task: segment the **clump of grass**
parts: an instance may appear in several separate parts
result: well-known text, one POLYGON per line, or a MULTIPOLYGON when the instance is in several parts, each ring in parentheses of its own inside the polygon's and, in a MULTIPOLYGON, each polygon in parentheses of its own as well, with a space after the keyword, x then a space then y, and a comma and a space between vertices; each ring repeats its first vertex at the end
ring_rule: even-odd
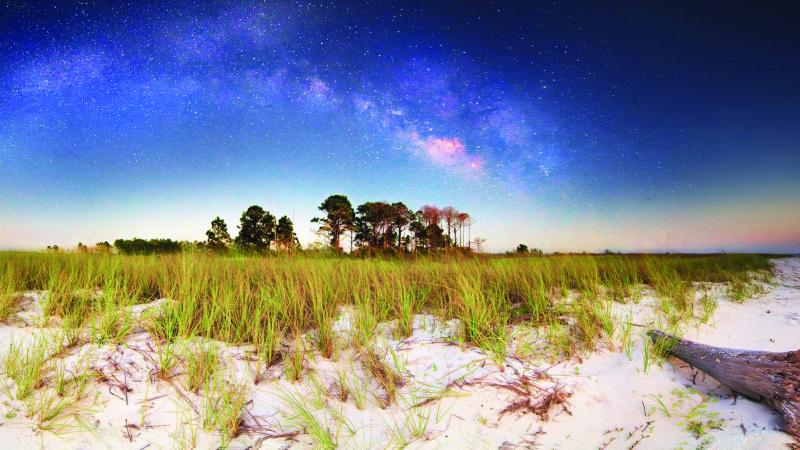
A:
POLYGON ((282 312, 274 297, 270 295, 264 295, 262 290, 262 300, 256 310, 255 317, 258 322, 258 326, 254 327, 252 338, 256 353, 256 370, 255 383, 258 384, 262 379, 266 369, 276 362, 280 357, 279 344, 285 332, 281 324, 280 319, 282 312))
POLYGON ((53 383, 51 387, 39 390, 25 400, 26 415, 34 421, 37 431, 58 434, 74 432, 84 432, 97 433, 90 422, 91 414, 95 412, 97 393, 92 390, 93 373, 89 369, 92 353, 87 352, 80 355, 69 370, 64 360, 56 361, 54 369, 53 383))
POLYGON ((17 309, 18 299, 13 292, 0 292, 0 321, 3 322, 7 321, 12 314, 16 312, 17 309))
POLYGON ((231 440, 241 433, 244 422, 245 409, 249 401, 250 393, 247 383, 237 381, 229 382, 224 375, 218 372, 211 380, 205 391, 203 401, 204 429, 209 430, 216 429, 221 434, 221 447, 226 449, 231 440))
POLYGON ((59 396, 65 397, 73 393, 79 399, 83 398, 95 376, 94 372, 90 370, 91 362, 93 355, 92 351, 86 351, 77 356, 70 370, 64 360, 59 360, 54 363, 52 382, 52 387, 59 396))
POLYGON ((456 307, 457 315, 461 321, 465 339, 490 353, 497 364, 502 369, 508 347, 510 336, 507 326, 510 316, 510 306, 500 286, 496 286, 491 289, 486 289, 481 286, 482 280, 478 277, 469 277, 462 275, 457 292, 457 300, 456 307))
POLYGON ((174 448, 183 449, 193 449, 197 448, 197 444, 200 418, 196 417, 198 416, 190 409, 181 413, 181 419, 177 421, 173 437, 174 448))
POLYGON ((643 352, 643 370, 647 374, 653 362, 660 366, 667 357, 670 351, 675 345, 681 333, 679 329, 673 328, 668 331, 669 337, 660 337, 654 340, 646 334, 642 336, 643 352))
POLYGON ((187 390, 198 393, 200 389, 216 377, 220 369, 219 346, 214 343, 208 343, 205 342, 194 345, 188 344, 185 353, 185 383, 187 390))
POLYGON ((367 404, 368 390, 369 385, 367 376, 357 376, 355 367, 351 366, 350 372, 354 376, 348 376, 347 373, 343 372, 339 375, 340 384, 343 383, 349 396, 353 401, 357 409, 364 410, 367 404))
POLYGON ((648 415, 654 411, 659 411, 666 417, 672 417, 672 413, 669 407, 665 403, 661 395, 649 394, 645 396, 650 399, 654 402, 651 411, 649 411, 648 415))
POLYGON ((613 338, 616 325, 613 317, 611 313, 611 305, 609 301, 599 298, 593 292, 587 291, 571 304, 571 315, 575 318, 574 337, 578 345, 582 346, 585 350, 593 351, 598 339, 604 337, 611 348, 613 349, 613 338))
POLYGON ((350 396, 350 390, 348 376, 346 371, 337 368, 336 373, 336 377, 333 384, 331 389, 331 393, 338 401, 342 402, 346 402, 350 396))
POLYGON ((159 309, 148 311, 147 317, 145 323, 146 329, 155 337, 162 342, 173 343, 177 341, 179 337, 190 337, 194 335, 190 318, 194 315, 191 311, 192 307, 183 302, 168 302, 159 309))
POLYGON ((133 326, 130 312, 122 308, 109 299, 103 299, 94 318, 91 323, 90 332, 93 342, 100 344, 112 343, 113 344, 121 344, 131 331, 133 326))
POLYGON ((62 319, 60 326, 60 334, 62 341, 63 348, 74 348, 84 343, 88 340, 84 333, 85 323, 85 317, 75 312, 67 315, 62 319))
POLYGON ((414 317, 426 302, 426 298, 429 294, 429 290, 415 290, 401 284, 397 290, 397 297, 389 304, 398 319, 397 323, 398 325, 396 330, 399 337, 404 338, 410 336, 413 330, 413 325, 414 317))
POLYGON ((651 364, 653 360, 652 340, 646 335, 642 335, 642 347, 643 369, 644 373, 648 373, 651 364))
POLYGON ((664 314, 670 326, 675 326, 693 315, 693 308, 694 304, 692 300, 694 295, 688 282, 682 279, 677 274, 669 273, 660 277, 655 285, 656 292, 660 295, 658 306, 664 314))
POLYGON ((746 299, 755 297, 764 294, 766 290, 762 284, 754 279, 750 274, 743 274, 732 278, 728 286, 727 293, 730 299, 735 302, 740 303, 744 302, 746 299))
POLYGON ((95 432, 90 422, 91 413, 93 412, 91 398, 87 394, 86 387, 62 395, 53 389, 45 389, 27 398, 24 402, 27 417, 33 420, 36 429, 41 432, 48 432, 59 435, 66 433, 85 431, 90 432, 95 432))
POLYGON ((370 296, 365 294, 357 293, 354 297, 355 306, 353 314, 350 320, 352 340, 353 344, 359 349, 365 349, 369 347, 374 337, 375 330, 382 318, 382 312, 381 305, 370 296))
POLYGON ((629 315, 627 319, 624 322, 621 329, 621 337, 620 341, 621 347, 626 355, 629 361, 632 361, 632 340, 631 338, 633 327, 632 317, 629 315))
POLYGON ((388 424, 395 448, 403 448, 409 445, 412 441, 420 439, 424 437, 431 421, 432 409, 426 404, 426 400, 438 397, 420 397, 415 390, 411 390, 408 396, 399 398, 398 402, 400 403, 402 416, 402 422, 398 422, 393 419, 391 423, 388 424))
POLYGON ((616 322, 612 314, 610 302, 604 301, 598 301, 594 306, 593 314, 596 319, 609 346, 613 350, 614 348, 614 337, 616 329, 616 322))
POLYGON ((701 315, 699 319, 700 323, 704 324, 708 322, 713 315, 716 310, 718 304, 716 296, 705 291, 700 299, 701 315))
POLYGON ((170 381, 179 373, 177 372, 180 359, 176 347, 177 344, 166 342, 168 343, 156 343, 155 356, 150 358, 153 364, 153 368, 151 374, 154 378, 166 381, 170 381))
POLYGON ((376 396, 382 408, 386 408, 392 404, 396 397, 397 389, 404 384, 402 376, 392 367, 385 363, 382 357, 376 351, 372 350, 367 352, 362 360, 364 371, 372 375, 382 389, 384 395, 380 395, 376 396))
POLYGON ((316 417, 310 409, 306 406, 308 402, 300 398, 298 394, 294 394, 287 390, 283 390, 280 394, 280 399, 286 408, 285 415, 289 423, 297 427, 314 439, 316 448, 325 449, 333 449, 337 447, 337 442, 330 430, 316 417))
POLYGON ((284 350, 282 359, 283 363, 283 370, 287 377, 292 381, 299 381, 306 365, 306 354, 305 341, 301 336, 296 336, 290 346, 284 350))
POLYGON ((549 346, 551 360, 556 360, 562 357, 568 357, 572 354, 573 346, 568 325, 562 322, 560 318, 557 318, 550 321, 546 327, 545 332, 545 336, 549 346))
POLYGON ((309 299, 310 307, 310 321, 316 340, 318 350, 324 358, 331 358, 334 351, 335 343, 335 334, 333 330, 333 322, 337 312, 337 306, 335 301, 331 301, 337 294, 335 288, 337 288, 325 279, 316 272, 309 272, 305 279, 304 294, 309 299))
POLYGON ((31 338, 31 342, 26 345, 12 341, 5 357, 3 369, 6 375, 13 380, 16 386, 14 397, 19 400, 26 399, 30 394, 44 385, 46 374, 46 363, 54 349, 52 337, 42 331, 31 338))

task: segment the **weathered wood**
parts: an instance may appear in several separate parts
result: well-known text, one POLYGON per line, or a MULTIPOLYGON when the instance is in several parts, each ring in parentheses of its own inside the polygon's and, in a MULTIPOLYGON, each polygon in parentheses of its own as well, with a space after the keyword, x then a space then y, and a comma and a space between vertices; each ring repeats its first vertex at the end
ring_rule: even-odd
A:
POLYGON ((710 346, 686 340, 652 329, 648 334, 654 342, 666 339, 669 343, 669 354, 678 358, 701 370, 733 390, 754 400, 769 404, 782 414, 784 422, 784 430, 796 437, 800 437, 800 350, 787 352, 750 351, 710 346))

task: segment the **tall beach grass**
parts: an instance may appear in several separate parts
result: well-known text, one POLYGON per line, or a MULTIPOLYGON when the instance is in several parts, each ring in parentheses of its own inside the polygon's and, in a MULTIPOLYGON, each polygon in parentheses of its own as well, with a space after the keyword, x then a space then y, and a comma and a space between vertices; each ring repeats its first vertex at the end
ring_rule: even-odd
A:
POLYGON ((124 314, 124 307, 164 298, 171 299, 149 322, 149 330, 166 345, 178 339, 202 336, 235 344, 254 343, 261 364, 267 366, 280 357, 281 342, 312 330, 313 345, 326 358, 334 353, 334 322, 342 306, 353 307, 356 343, 366 347, 378 322, 396 319, 398 335, 410 335, 413 315, 422 312, 462 321, 461 340, 485 348, 502 359, 510 325, 522 323, 540 328, 560 354, 592 347, 596 341, 613 338, 614 328, 608 302, 636 300, 639 290, 648 285, 661 298, 661 308, 671 323, 694 315, 694 283, 726 282, 740 293, 756 279, 766 279, 771 268, 767 257, 759 255, 567 255, 524 257, 450 257, 403 259, 364 259, 347 257, 283 256, 268 257, 226 256, 187 253, 178 255, 140 256, 0 252, 0 319, 7 319, 22 291, 48 291, 43 312, 93 329, 94 339, 113 342, 121 340, 130 328, 130 318, 124 314))

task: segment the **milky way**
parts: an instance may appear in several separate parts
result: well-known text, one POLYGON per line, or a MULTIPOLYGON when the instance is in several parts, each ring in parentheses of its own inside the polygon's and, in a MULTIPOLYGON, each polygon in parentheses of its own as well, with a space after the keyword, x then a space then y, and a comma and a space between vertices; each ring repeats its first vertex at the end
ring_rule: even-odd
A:
MULTIPOLYGON (((381 139, 435 166, 459 173, 484 174, 501 179, 509 175, 502 170, 506 165, 523 174, 534 172, 548 174, 559 159, 559 146, 546 141, 554 126, 542 111, 540 93, 527 90, 530 79, 521 79, 517 87, 469 55, 469 48, 446 44, 442 37, 394 25, 408 15, 424 20, 425 9, 390 8, 391 18, 369 15, 353 20, 359 9, 332 5, 277 5, 234 4, 213 8, 146 9, 141 18, 129 9, 122 21, 68 41, 34 47, 34 51, 10 56, 5 87, 12 96, 9 102, 14 116, 32 112, 28 120, 39 122, 68 111, 103 121, 153 121, 181 114, 200 123, 217 120, 220 115, 245 114, 257 121, 276 121, 274 111, 280 111, 282 121, 292 122, 298 116, 335 115, 346 118, 371 138, 381 139)), ((61 19, 73 26, 82 26, 87 20, 72 16, 61 19)))

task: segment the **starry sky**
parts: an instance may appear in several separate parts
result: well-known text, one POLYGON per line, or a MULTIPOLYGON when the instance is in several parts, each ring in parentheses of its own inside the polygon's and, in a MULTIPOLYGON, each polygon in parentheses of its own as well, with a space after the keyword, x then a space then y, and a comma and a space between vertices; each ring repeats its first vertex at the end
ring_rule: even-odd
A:
POLYGON ((786 2, 512 2, 348 1, 334 2, 178 1, 122 2, 101 0, 73 2, 0 2, 0 248, 40 248, 53 243, 65 247, 128 236, 202 240, 213 216, 223 216, 233 233, 241 211, 253 203, 294 219, 300 240, 306 245, 316 239, 310 220, 323 199, 334 192, 348 195, 355 205, 371 200, 403 201, 414 209, 426 204, 451 205, 474 216, 472 235, 485 238, 487 251, 505 251, 521 243, 551 251, 743 251, 800 252, 800 32, 800 6, 786 2))

